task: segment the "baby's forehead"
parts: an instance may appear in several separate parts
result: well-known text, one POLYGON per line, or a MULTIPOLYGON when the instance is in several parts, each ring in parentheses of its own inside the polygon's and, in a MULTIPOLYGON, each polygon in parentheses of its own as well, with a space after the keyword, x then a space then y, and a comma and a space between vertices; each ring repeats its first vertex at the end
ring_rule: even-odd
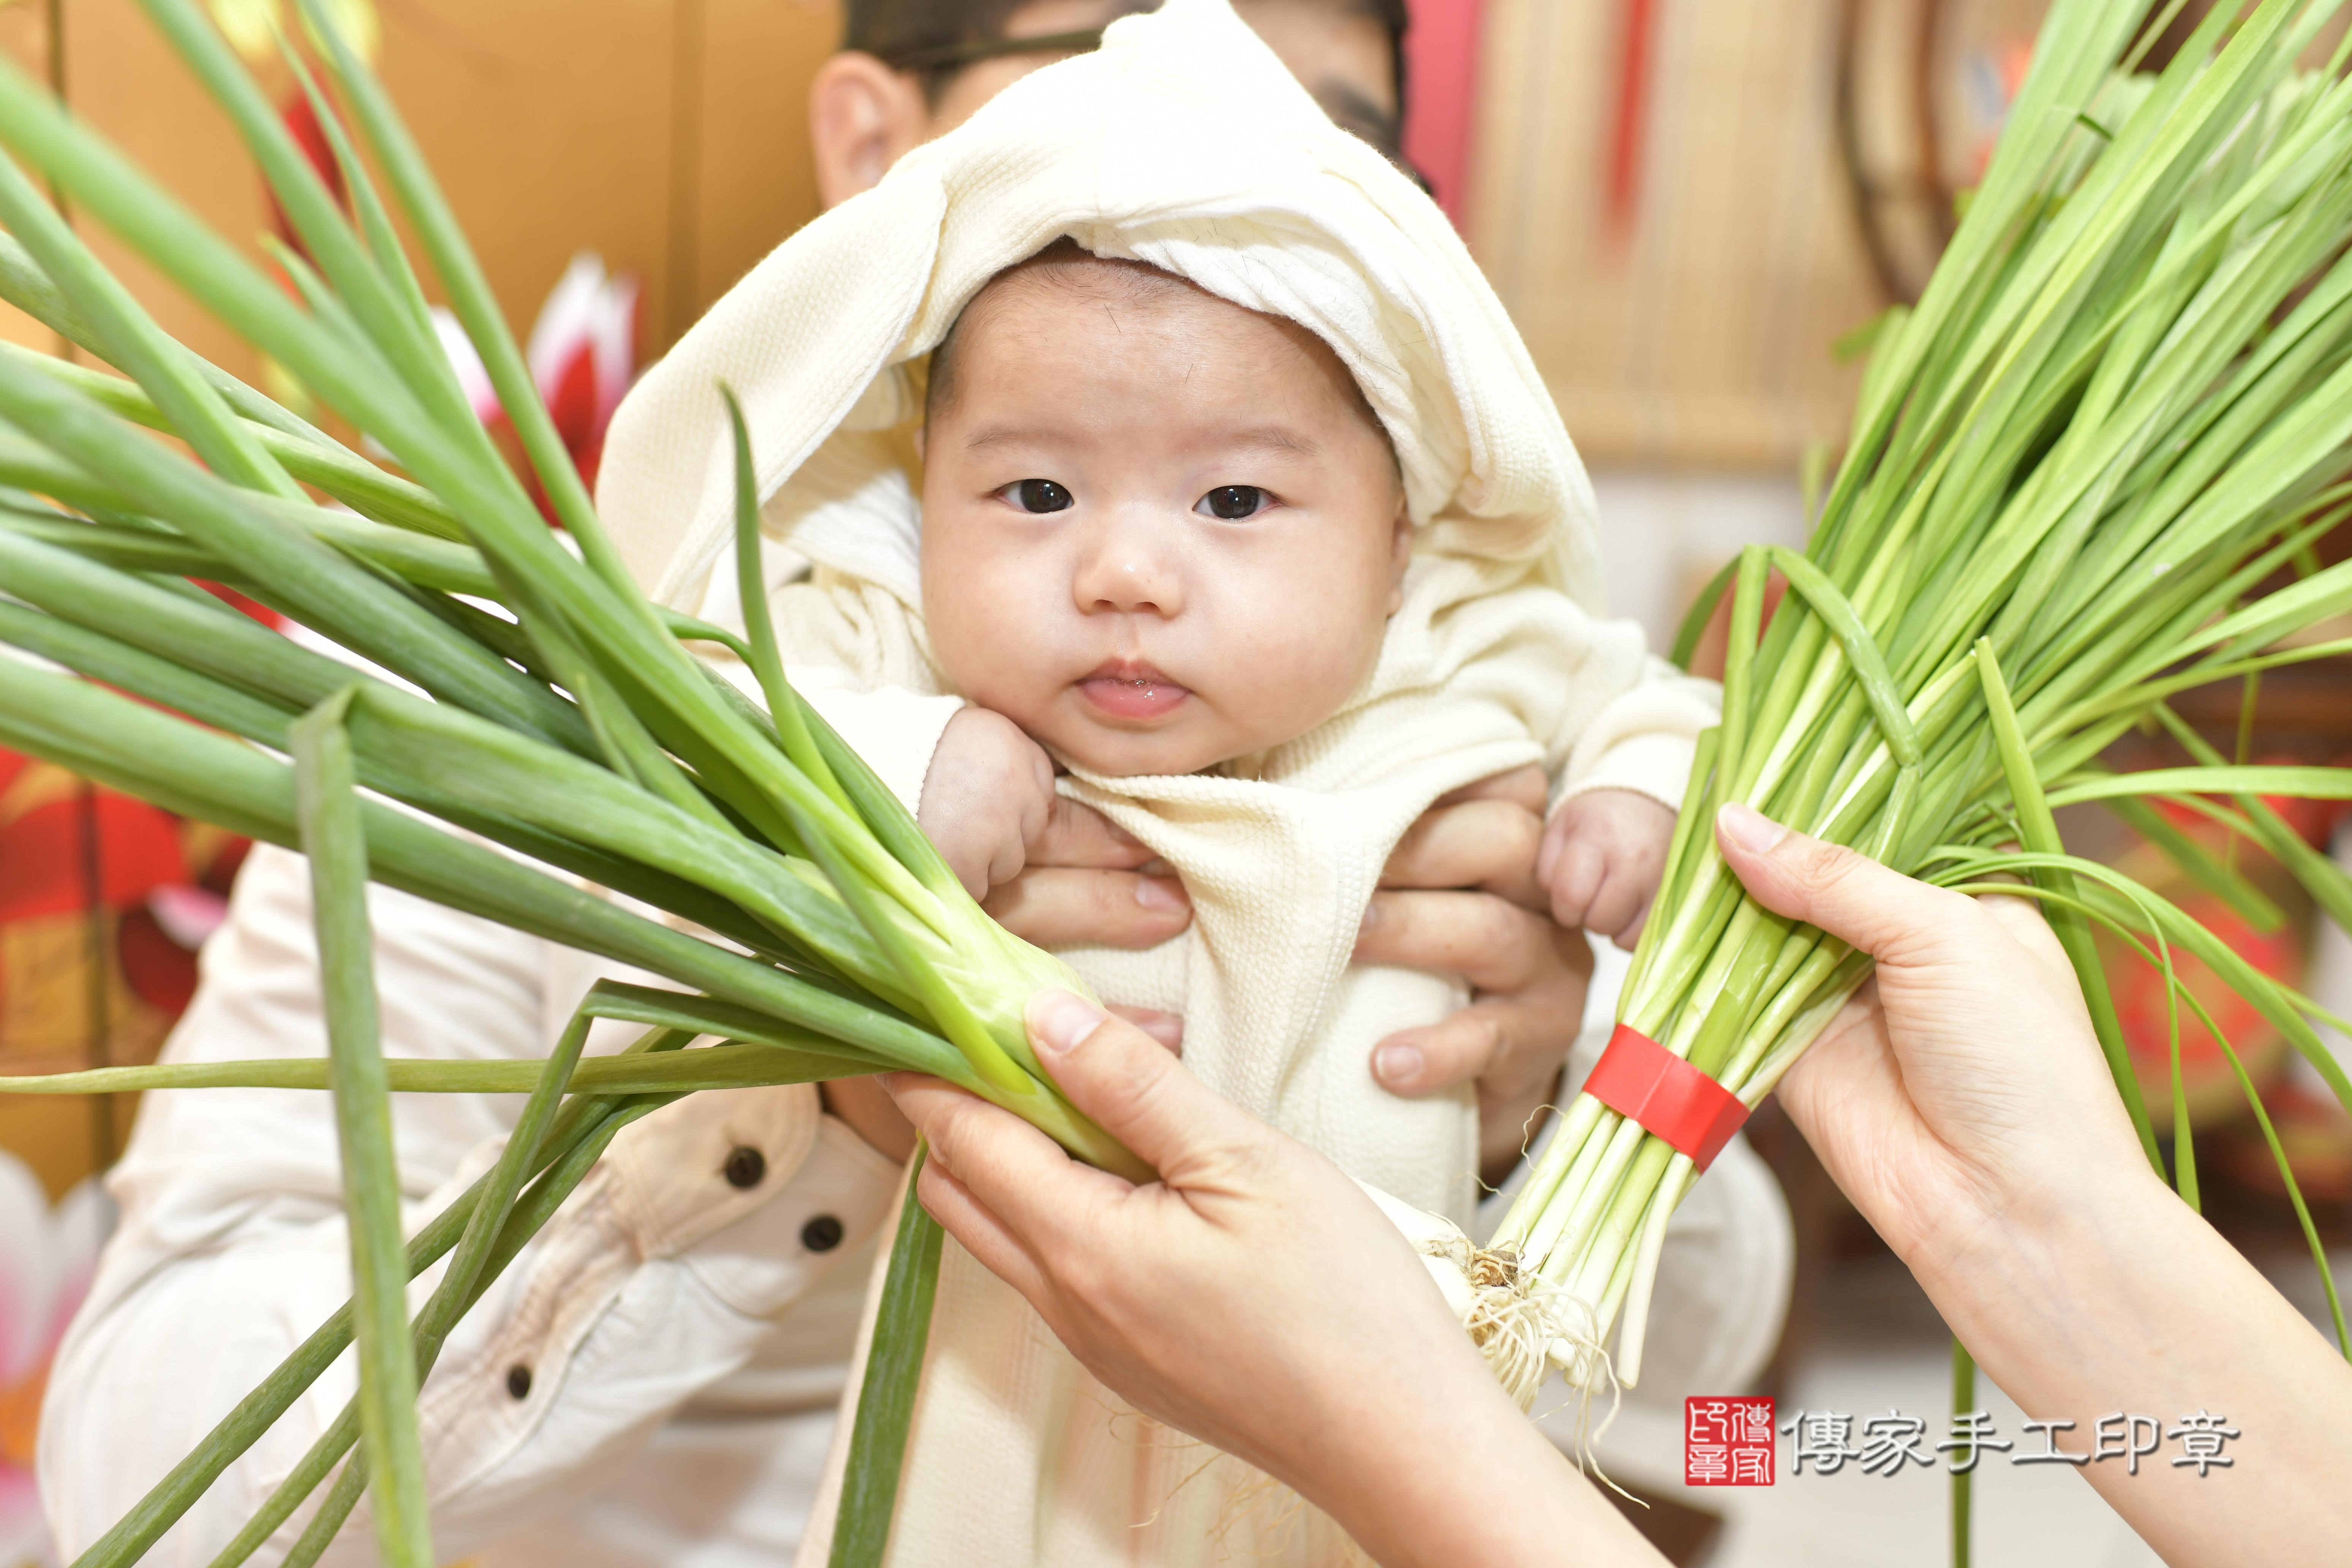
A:
POLYGON ((1066 238, 992 277, 965 306, 933 355, 930 370, 930 413, 940 415, 961 389, 956 362, 976 349, 1015 350, 1024 340, 1097 330, 1107 321, 1129 325, 1157 319, 1172 326, 1191 349, 1241 356, 1235 373, 1291 371, 1319 382, 1330 396, 1389 444, 1389 437, 1342 359, 1319 335, 1296 321, 1225 300, 1177 274, 1140 261, 1097 257, 1066 238))

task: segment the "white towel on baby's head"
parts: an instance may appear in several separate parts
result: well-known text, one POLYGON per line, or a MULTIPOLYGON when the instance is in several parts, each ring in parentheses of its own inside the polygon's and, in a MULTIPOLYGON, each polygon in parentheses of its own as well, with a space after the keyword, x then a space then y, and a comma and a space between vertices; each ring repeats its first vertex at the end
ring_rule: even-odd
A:
MULTIPOLYGON (((1220 0, 1171 0, 1161 11, 1113 23, 1099 51, 1048 66, 1017 81, 950 133, 908 154, 878 186, 820 217, 762 261, 650 371, 616 414, 602 461, 598 502, 625 561, 667 602, 688 601, 731 535, 732 462, 717 384, 730 384, 744 403, 763 498, 773 494, 831 438, 898 424, 911 413, 912 384, 898 367, 928 353, 989 278, 1066 235, 1097 255, 1146 260, 1238 303, 1300 322, 1328 342, 1352 373, 1396 446, 1413 521, 1431 530, 1426 547, 1495 561, 1539 559, 1539 578, 1600 612, 1600 578, 1591 489, 1547 391, 1506 313, 1443 213, 1408 177, 1363 141, 1334 125, 1282 64, 1220 0)), ((800 517, 793 543, 812 557, 913 595, 915 513, 897 497, 875 496, 837 518, 800 517)))
MULTIPOLYGON (((768 531, 836 574, 773 595, 787 668, 845 671, 851 687, 940 689, 920 625, 919 512, 904 468, 903 428, 919 412, 916 368, 989 278, 1066 235, 1095 254, 1150 262, 1234 302, 1302 323, 1332 345, 1395 445, 1416 534, 1403 595, 1370 677, 1339 713, 1301 738, 1212 773, 1171 778, 1068 776, 1060 787, 1128 827, 1179 870, 1196 910, 1186 934, 1145 954, 1089 949, 1064 955, 1108 999, 1182 1011, 1187 1064, 1204 1082, 1329 1153, 1353 1173, 1422 1207, 1467 1218, 1476 1165, 1476 1109, 1467 1089, 1410 1102, 1382 1092, 1369 1074, 1371 1045, 1392 1029, 1437 1021, 1465 999, 1449 977, 1349 965, 1360 919, 1396 839, 1440 793, 1531 761, 1573 789, 1613 784, 1677 802, 1696 731, 1713 721, 1706 691, 1646 660, 1638 627, 1602 622, 1591 489, 1543 385, 1498 302, 1436 205, 1371 147, 1335 126, 1223 0, 1171 0, 1160 12, 1113 23, 1100 50, 1032 72, 948 135, 907 155, 877 188, 815 221, 762 262, 646 376, 618 412, 604 453, 598 502, 632 571, 676 607, 696 612, 732 536, 733 458, 719 384, 734 388, 748 416, 768 531)), ((890 1556, 914 1565, 1327 1563, 1347 1550, 1328 1520, 1264 1497, 1261 1478, 1135 1415, 1080 1369, 1017 1297, 950 1245, 890 1556)), ((800 1561, 823 1563, 834 1496, 827 1490, 800 1561)))

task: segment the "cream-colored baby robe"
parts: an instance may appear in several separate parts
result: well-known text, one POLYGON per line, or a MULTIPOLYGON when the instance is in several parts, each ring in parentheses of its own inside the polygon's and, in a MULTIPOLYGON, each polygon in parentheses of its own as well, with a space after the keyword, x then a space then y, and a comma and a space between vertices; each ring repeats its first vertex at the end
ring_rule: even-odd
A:
MULTIPOLYGON (((911 805, 954 699, 931 664, 920 616, 918 509, 903 459, 918 383, 909 373, 990 276, 1066 234, 1095 254, 1139 259, 1318 332, 1349 367, 1397 448, 1416 537, 1403 598, 1371 677, 1340 712, 1297 741, 1197 776, 1065 778, 1062 788, 1128 828, 1177 868, 1197 910, 1186 934, 1146 953, 1085 948, 1065 955, 1105 999, 1182 1013, 1187 1064, 1202 1080, 1407 1202, 1467 1223, 1475 1197, 1477 1117, 1468 1091, 1413 1102, 1386 1094, 1369 1075, 1370 1047, 1395 1028, 1444 1017, 1466 999, 1449 978, 1348 963, 1364 907, 1401 833, 1444 791, 1533 761, 1561 795, 1614 786, 1677 805, 1696 732, 1714 720, 1714 692, 1647 655, 1638 626, 1601 619, 1591 492, 1547 393, 1500 306, 1440 211, 1370 146, 1336 128, 1223 0, 1172 0, 1159 13, 1114 23, 1100 51, 1040 69, 770 255, 632 393, 611 433, 598 499, 633 569, 677 607, 733 620, 739 594, 727 563, 732 466, 717 386, 735 388, 750 420, 768 534, 814 563, 814 578, 769 590, 793 678, 911 805)), ((1333 1563, 1348 1552, 1334 1527, 1247 1469, 1140 1418, 1084 1373, 1018 1297, 950 1243, 892 1543, 895 1564, 1333 1563)), ((831 1488, 800 1561, 824 1562, 831 1488)))

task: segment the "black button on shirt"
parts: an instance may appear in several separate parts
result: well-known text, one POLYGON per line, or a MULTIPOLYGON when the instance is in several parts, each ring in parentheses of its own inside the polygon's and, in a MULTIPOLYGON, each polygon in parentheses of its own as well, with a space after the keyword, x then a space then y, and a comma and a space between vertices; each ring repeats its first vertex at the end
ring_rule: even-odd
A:
POLYGON ((747 1190, 759 1184, 765 1175, 765 1158, 759 1149, 749 1146, 738 1146, 730 1152, 722 1168, 725 1179, 735 1188, 747 1190))

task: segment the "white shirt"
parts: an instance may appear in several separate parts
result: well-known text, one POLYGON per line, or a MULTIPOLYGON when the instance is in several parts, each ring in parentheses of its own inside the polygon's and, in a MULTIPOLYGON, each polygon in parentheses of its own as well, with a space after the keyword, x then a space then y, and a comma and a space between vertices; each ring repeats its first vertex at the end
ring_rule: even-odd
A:
MULTIPOLYGON (((698 1093, 625 1130, 564 1206, 451 1334, 419 1401, 437 1551, 445 1563, 488 1549, 482 1561, 691 1564, 717 1568, 787 1560, 821 1465, 878 1231, 890 1211, 900 1171, 822 1109, 813 1086, 698 1093), (757 1149, 765 1172, 746 1190, 725 1175, 733 1150, 757 1149)), ((70 1558, 94 1542, 350 1293, 333 1122, 317 1093, 241 1089, 152 1092, 110 1185, 123 1216, 52 1372, 38 1453, 43 1498, 58 1545, 70 1558)), ((383 888, 371 888, 387 1055, 495 1060, 546 1055, 597 977, 661 982, 383 888)), ((169 1062, 324 1055, 306 863, 289 851, 257 846, 237 882, 229 921, 205 947, 200 992, 163 1053, 169 1062)), ((196 1504, 147 1560, 158 1565, 204 1564, 255 1510, 355 1391, 348 1352, 196 1504)), ((521 1106, 522 1096, 396 1095, 395 1135, 412 1232, 489 1167, 521 1106)), ((373 1531, 355 1522, 325 1562, 372 1562, 373 1531)), ((600 1023, 586 1049, 607 1054, 628 1043, 635 1026, 600 1023)), ((281 1554, 309 1515, 304 1510, 258 1560, 281 1554)), ((439 1276, 436 1266, 413 1288, 412 1311, 439 1276)))

